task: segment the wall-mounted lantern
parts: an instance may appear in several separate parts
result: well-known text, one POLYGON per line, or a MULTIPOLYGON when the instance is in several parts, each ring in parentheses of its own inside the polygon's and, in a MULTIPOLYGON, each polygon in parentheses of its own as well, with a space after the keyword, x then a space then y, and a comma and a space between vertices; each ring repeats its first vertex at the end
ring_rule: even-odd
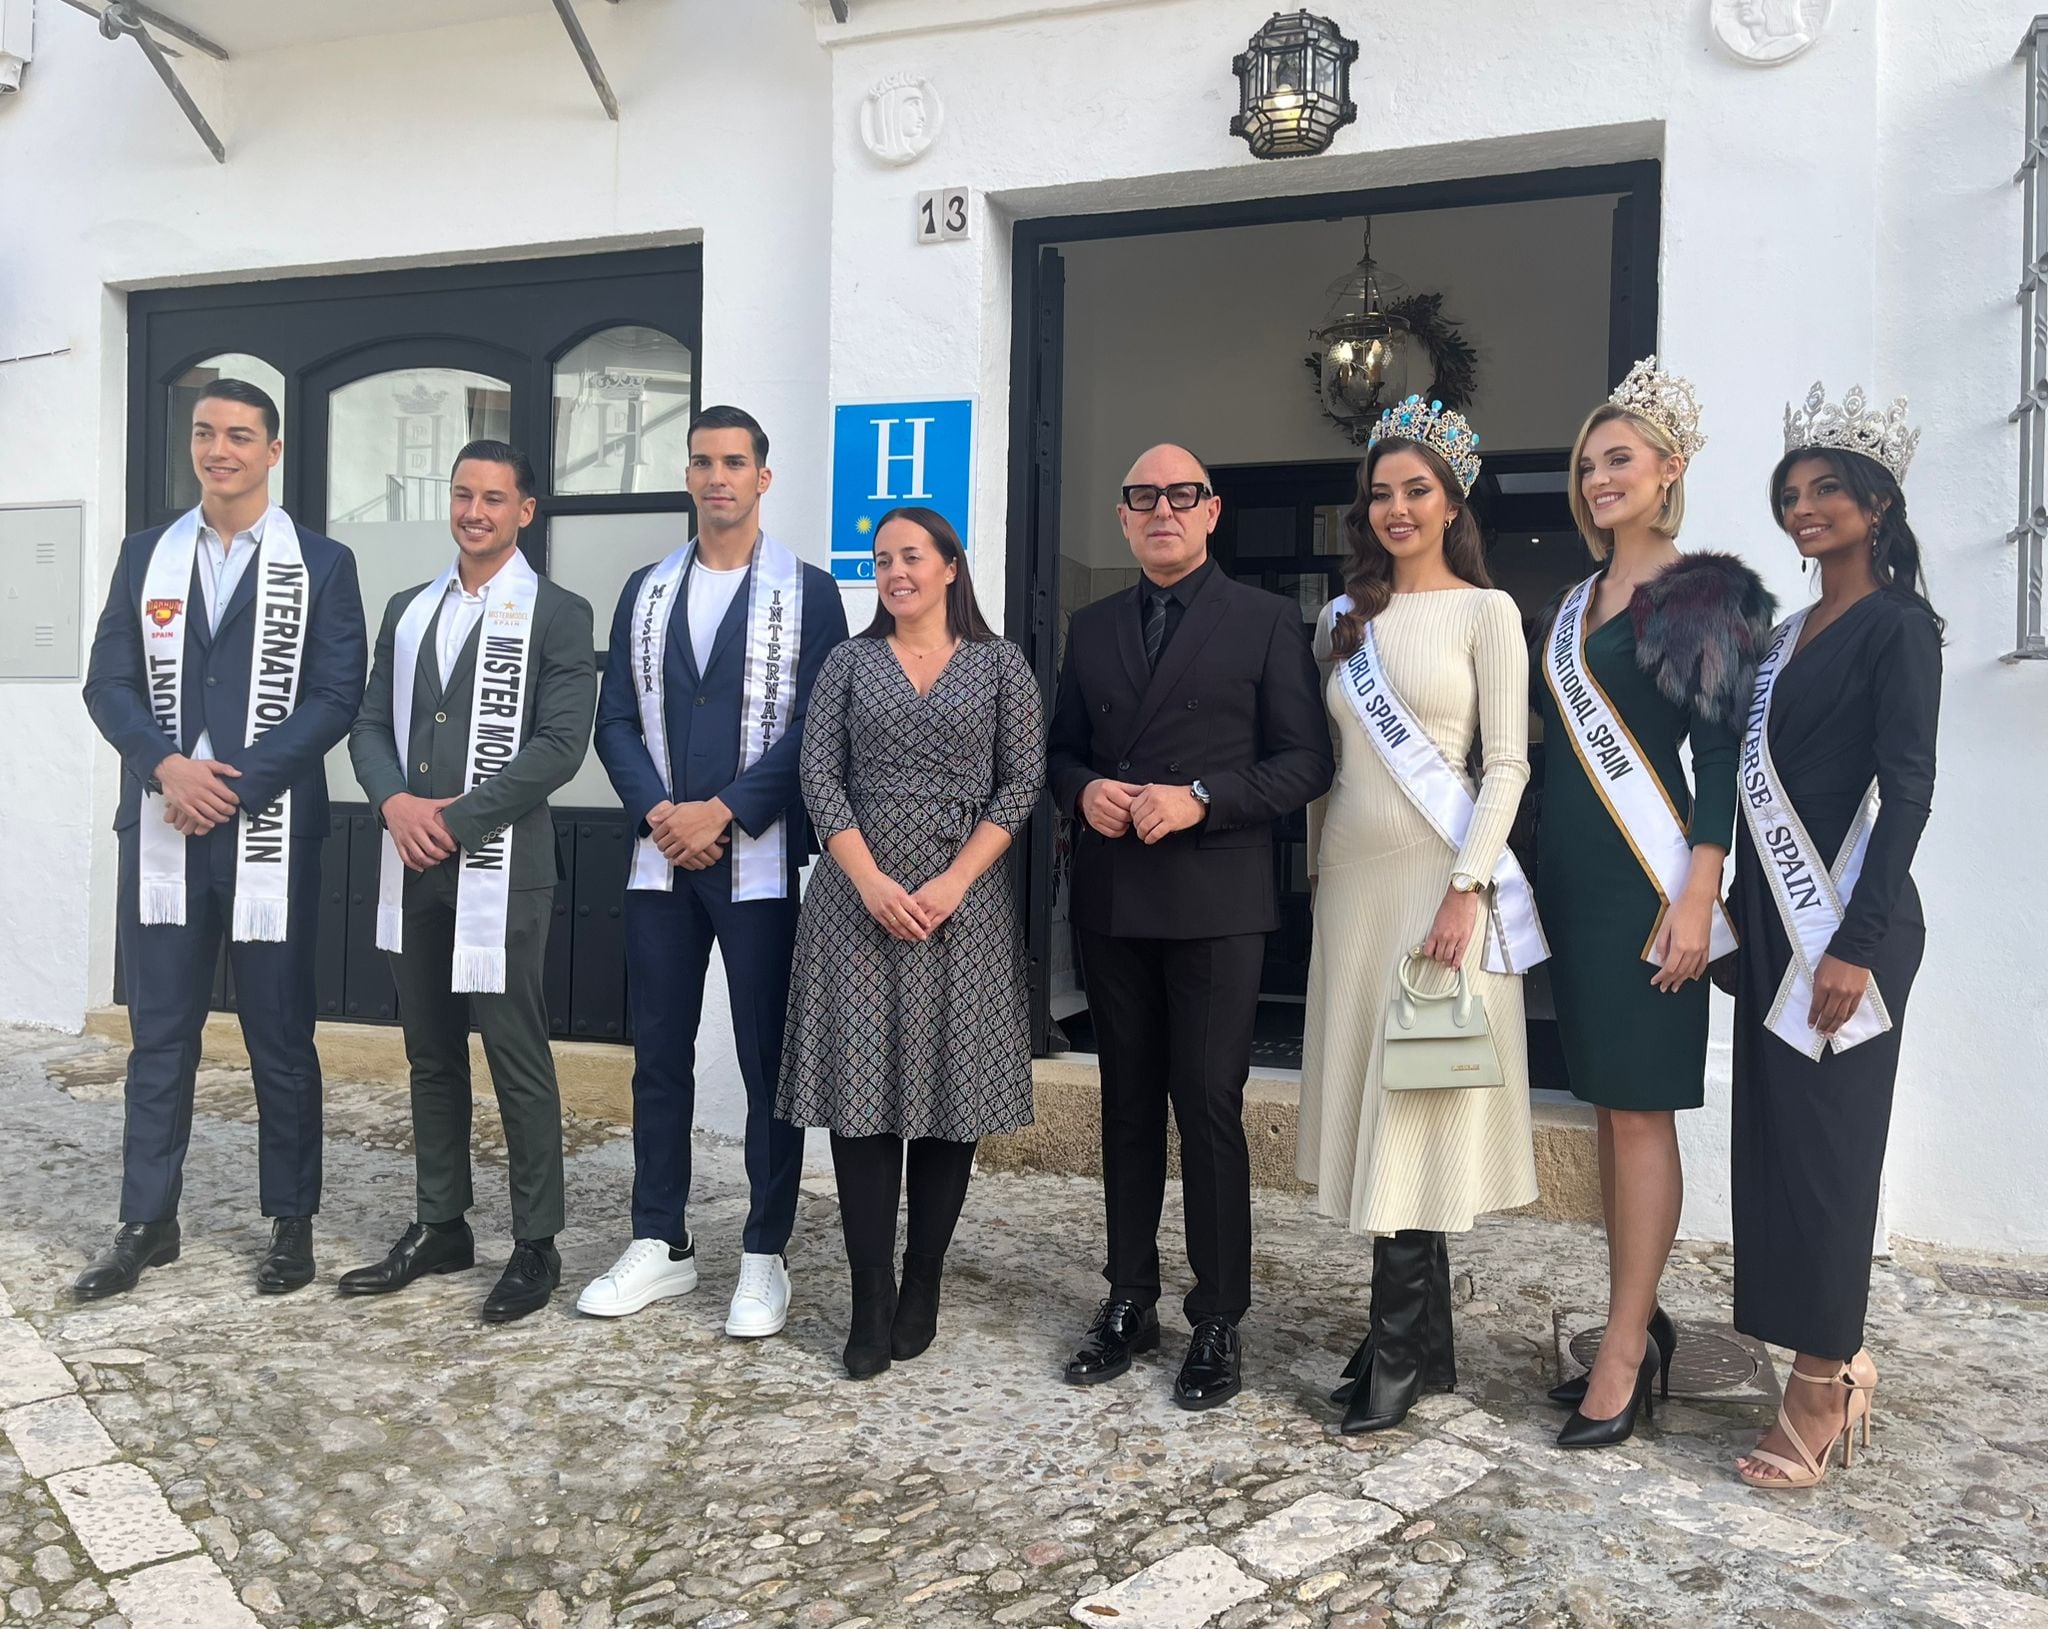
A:
POLYGON ((1244 138, 1255 158, 1277 158, 1312 155, 1327 150, 1337 130, 1355 119, 1357 110, 1349 95, 1349 68, 1360 52, 1356 42, 1343 36, 1332 22, 1305 11, 1275 14, 1249 41, 1246 51, 1233 59, 1232 69, 1240 84, 1240 111, 1231 121, 1230 133, 1244 138))

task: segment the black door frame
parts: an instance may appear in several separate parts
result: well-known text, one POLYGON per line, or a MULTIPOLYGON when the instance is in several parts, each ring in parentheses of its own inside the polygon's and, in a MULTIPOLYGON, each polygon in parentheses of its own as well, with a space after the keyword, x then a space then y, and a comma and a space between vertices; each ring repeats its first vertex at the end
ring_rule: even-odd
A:
MULTIPOLYGON (((1608 382, 1618 383, 1633 359, 1656 350, 1662 163, 1647 159, 1371 188, 1104 213, 1028 217, 1012 225, 1012 323, 1005 629, 1030 658, 1050 707, 1056 676, 1058 508, 1061 367, 1055 335, 1062 321, 1064 265, 1056 246, 1070 242, 1617 194, 1608 340, 1608 382)), ((1047 1044, 1055 821, 1033 821, 1019 864, 1026 933, 1032 1052, 1043 1056, 1047 1044)))

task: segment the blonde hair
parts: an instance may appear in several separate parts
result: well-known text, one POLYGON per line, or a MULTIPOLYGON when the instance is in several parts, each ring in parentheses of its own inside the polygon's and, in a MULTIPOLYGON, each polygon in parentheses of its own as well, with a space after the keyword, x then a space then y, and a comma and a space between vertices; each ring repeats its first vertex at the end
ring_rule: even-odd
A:
MULTIPOLYGON (((1682 455, 1678 444, 1670 432, 1653 421, 1607 401, 1590 413, 1575 438, 1568 465, 1568 500, 1571 513, 1591 555, 1604 562, 1613 552, 1612 531, 1597 525, 1583 491, 1579 468, 1590 434, 1601 425, 1619 420, 1628 424, 1659 459, 1682 455)), ((1685 511, 1684 471, 1669 486, 1663 508, 1649 523, 1652 530, 1668 538, 1679 534, 1685 511)))

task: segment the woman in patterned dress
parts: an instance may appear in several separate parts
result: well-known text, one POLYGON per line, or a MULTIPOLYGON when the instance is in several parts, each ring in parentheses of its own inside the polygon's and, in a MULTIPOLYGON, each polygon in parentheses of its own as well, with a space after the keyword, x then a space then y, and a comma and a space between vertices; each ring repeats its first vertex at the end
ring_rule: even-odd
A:
POLYGON ((935 1335, 942 1261, 964 1201, 977 1139, 1031 1122, 1032 1078, 1019 921, 999 860, 1035 806, 1044 783, 1043 708, 1038 684, 1021 650, 991 633, 978 610, 961 544, 950 523, 931 509, 905 507, 887 513, 873 536, 878 607, 872 624, 825 659, 812 695, 800 764, 805 801, 825 852, 803 900, 776 1113, 788 1122, 830 1129, 853 1292, 852 1326, 843 1357, 850 1377, 865 1378, 924 1351, 935 1335), (897 1207, 908 1150, 908 1238, 900 1294, 894 1264, 897 1207))

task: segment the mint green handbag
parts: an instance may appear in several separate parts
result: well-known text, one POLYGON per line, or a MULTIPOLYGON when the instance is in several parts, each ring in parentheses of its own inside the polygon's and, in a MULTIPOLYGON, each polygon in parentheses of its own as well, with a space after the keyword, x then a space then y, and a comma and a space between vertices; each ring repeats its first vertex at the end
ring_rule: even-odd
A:
POLYGON ((1483 1005, 1471 988, 1462 967, 1452 988, 1437 996, 1418 990, 1410 977, 1410 967, 1422 959, 1418 950, 1403 958, 1397 973, 1398 989, 1388 1008, 1385 1024, 1381 1079, 1386 1091, 1412 1091, 1501 1087, 1505 1079, 1483 1005))

